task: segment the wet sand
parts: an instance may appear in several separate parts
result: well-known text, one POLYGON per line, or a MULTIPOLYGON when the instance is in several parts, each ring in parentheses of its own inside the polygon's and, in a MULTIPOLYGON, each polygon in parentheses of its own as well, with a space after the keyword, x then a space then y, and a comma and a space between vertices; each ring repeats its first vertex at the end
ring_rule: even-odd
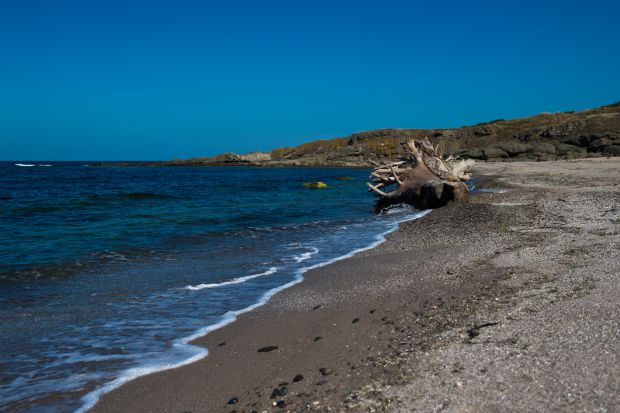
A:
POLYGON ((274 296, 268 304, 240 317, 236 322, 195 341, 210 349, 208 358, 177 369, 141 377, 103 396, 92 412, 162 412, 387 411, 620 411, 620 252, 620 158, 531 163, 483 163, 476 166, 475 175, 483 177, 482 186, 507 189, 506 193, 480 193, 467 204, 451 204, 415 221, 404 223, 383 245, 305 274, 305 281, 274 296))

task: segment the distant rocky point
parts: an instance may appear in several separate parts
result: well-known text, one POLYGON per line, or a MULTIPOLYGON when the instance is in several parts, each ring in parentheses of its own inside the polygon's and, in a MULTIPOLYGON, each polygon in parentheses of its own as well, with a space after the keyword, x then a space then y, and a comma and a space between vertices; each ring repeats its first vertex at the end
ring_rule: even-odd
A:
POLYGON ((397 159, 407 157, 406 142, 411 139, 429 139, 447 154, 481 160, 549 160, 609 156, 620 156, 620 102, 579 112, 545 113, 534 116, 509 120, 499 120, 453 129, 385 129, 356 133, 346 137, 313 141, 294 147, 277 148, 269 152, 253 152, 246 154, 225 153, 212 157, 202 157, 154 163, 150 165, 177 166, 211 166, 234 165, 265 166, 368 166, 368 159, 397 159))

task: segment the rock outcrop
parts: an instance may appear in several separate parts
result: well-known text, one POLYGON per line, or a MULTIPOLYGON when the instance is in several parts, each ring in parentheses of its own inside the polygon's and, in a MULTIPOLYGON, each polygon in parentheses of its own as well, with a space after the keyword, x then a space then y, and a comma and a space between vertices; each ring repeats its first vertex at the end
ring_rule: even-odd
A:
POLYGON ((157 163, 159 165, 184 166, 208 165, 301 166, 368 166, 367 159, 404 159, 408 157, 407 141, 412 140, 429 140, 445 154, 480 160, 508 161, 513 160, 548 160, 606 156, 620 156, 620 102, 614 104, 579 112, 547 113, 529 117, 510 120, 498 120, 456 129, 385 129, 355 133, 347 137, 312 141, 293 147, 278 148, 268 152, 254 152, 243 155, 227 153, 208 158, 196 158, 157 163))

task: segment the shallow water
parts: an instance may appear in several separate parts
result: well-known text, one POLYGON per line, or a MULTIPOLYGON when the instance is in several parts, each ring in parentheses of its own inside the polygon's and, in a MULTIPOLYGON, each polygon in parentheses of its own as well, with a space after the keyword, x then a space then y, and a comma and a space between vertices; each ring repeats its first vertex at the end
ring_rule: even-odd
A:
POLYGON ((299 282, 304 271, 380 242, 383 234, 396 228, 397 222, 416 217, 418 212, 402 207, 378 217, 371 213, 373 198, 364 188, 368 170, 333 168, 211 168, 87 167, 80 163, 22 162, 25 166, 0 162, 0 329, 3 337, 0 358, 0 411, 56 412, 82 409, 97 401, 98 394, 139 375, 186 363, 205 356, 207 350, 187 344, 190 339, 233 320, 238 312, 249 310, 285 286, 299 282), (301 187, 307 181, 325 181, 329 188, 316 190, 301 187), (344 174, 354 180, 336 180, 344 174))

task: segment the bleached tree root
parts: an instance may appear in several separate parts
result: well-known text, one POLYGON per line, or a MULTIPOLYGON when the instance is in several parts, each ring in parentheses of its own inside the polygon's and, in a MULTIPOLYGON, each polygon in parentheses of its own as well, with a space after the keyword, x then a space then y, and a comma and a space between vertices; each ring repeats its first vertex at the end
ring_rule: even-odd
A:
POLYGON ((379 198, 375 207, 376 212, 393 204, 405 203, 421 209, 440 207, 451 201, 467 201, 469 197, 469 192, 464 181, 470 178, 469 171, 474 164, 474 160, 460 160, 450 157, 444 159, 437 147, 433 147, 428 141, 409 141, 408 146, 411 158, 409 161, 401 161, 381 164, 374 161, 370 161, 375 167, 371 175, 373 183, 368 183, 369 191, 373 191, 379 198), (393 190, 385 191, 389 188, 393 190))

